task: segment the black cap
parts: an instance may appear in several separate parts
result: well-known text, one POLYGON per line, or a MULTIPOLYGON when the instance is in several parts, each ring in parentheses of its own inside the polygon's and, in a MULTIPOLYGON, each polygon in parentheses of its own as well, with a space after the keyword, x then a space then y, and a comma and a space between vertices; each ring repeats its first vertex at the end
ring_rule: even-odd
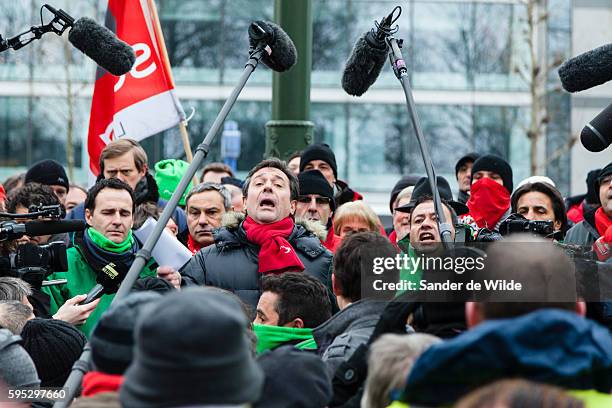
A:
POLYGON ((300 172, 304 171, 305 166, 310 162, 314 160, 321 160, 329 164, 333 171, 334 175, 336 179, 338 178, 337 171, 337 166, 334 152, 332 150, 329 145, 324 143, 310 145, 304 149, 300 157, 300 172))
POLYGON ((470 162, 474 162, 481 156, 477 153, 475 152, 471 152, 466 154, 459 159, 455 165, 455 174, 456 176, 459 171, 459 170, 465 163, 470 162))
POLYGON ((597 185, 599 189, 599 187, 603 178, 611 174, 612 174, 612 162, 609 162, 599 173, 599 175, 597 179, 597 185))
POLYGON ((332 212, 335 211, 335 202, 332 188, 321 172, 318 170, 308 170, 298 174, 299 188, 300 195, 316 194, 330 199, 330 205, 332 212))
POLYGON ((504 159, 496 155, 488 154, 480 157, 475 161, 471 172, 473 181, 474 174, 479 171, 488 171, 497 173, 501 176, 504 186, 508 191, 511 194, 513 190, 513 173, 510 164, 504 159))
POLYGON ((221 178, 221 184, 224 185, 232 185, 242 189, 243 185, 243 181, 237 178, 233 177, 226 176, 226 177, 221 178))
POLYGON ((37 162, 28 169, 25 178, 25 183, 34 182, 49 186, 54 185, 59 185, 65 187, 68 191, 69 187, 69 181, 64 168, 61 164, 54 160, 48 159, 37 162))
POLYGON ((415 185, 422 176, 413 174, 408 175, 404 176, 396 183, 391 192, 390 200, 389 204, 390 212, 393 213, 393 204, 401 191, 406 188, 415 185))
MULTIPOLYGON (((450 186, 447 180, 441 176, 437 176, 437 185, 440 196, 441 199, 447 202, 450 207, 454 210, 457 215, 467 214, 469 211, 468 207, 464 204, 454 200, 450 186)), ((432 191, 430 187, 429 180, 427 177, 422 177, 416 184, 413 191, 410 202, 403 206, 396 208, 397 211, 404 212, 411 212, 420 198, 424 196, 432 196, 432 191)))

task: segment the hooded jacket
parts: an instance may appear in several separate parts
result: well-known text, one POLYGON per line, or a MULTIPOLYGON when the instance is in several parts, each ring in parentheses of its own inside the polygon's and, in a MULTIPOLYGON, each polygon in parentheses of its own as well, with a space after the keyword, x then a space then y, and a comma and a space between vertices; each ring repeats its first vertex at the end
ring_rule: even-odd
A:
POLYGON ((387 303, 383 301, 370 299, 363 299, 351 304, 313 330, 313 335, 318 347, 319 353, 327 366, 328 372, 331 378, 341 363, 348 360, 356 349, 362 344, 367 343, 387 303))
POLYGON ((567 231, 564 241, 565 244, 570 244, 590 247, 600 236, 595 225, 595 213, 598 207, 597 207, 585 213, 584 214, 584 219, 575 225, 567 231))
POLYGON ((455 338, 433 346, 423 353, 415 363, 409 375, 402 400, 415 404, 434 406, 450 404, 476 388, 503 378, 518 377, 532 381, 556 385, 567 389, 582 390, 593 389, 607 394, 612 388, 612 337, 607 329, 572 312, 552 309, 544 309, 517 318, 486 321, 455 338))
MULTIPOLYGON (((236 211, 224 214, 223 227, 213 231, 214 244, 202 249, 181 269, 182 285, 205 285, 218 287, 233 292, 247 304, 255 308, 261 294, 259 281, 262 274, 258 272, 258 258, 260 247, 247 239, 245 230, 242 225, 245 215, 236 211)), ((332 255, 321 243, 321 238, 325 240, 326 232, 323 226, 319 224, 302 221, 294 226, 293 231, 287 239, 305 267, 304 272, 318 279, 331 291, 331 277, 332 255)))

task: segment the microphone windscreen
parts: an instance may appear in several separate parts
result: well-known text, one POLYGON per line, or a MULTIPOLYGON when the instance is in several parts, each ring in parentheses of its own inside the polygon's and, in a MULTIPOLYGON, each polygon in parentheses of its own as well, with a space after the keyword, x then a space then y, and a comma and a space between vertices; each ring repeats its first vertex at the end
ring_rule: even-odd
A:
POLYGON ((580 136, 582 145, 588 150, 592 152, 600 152, 607 148, 612 142, 612 104, 607 107, 586 126, 583 129, 580 136))
MULTIPOLYGON (((293 42, 286 32, 280 27, 272 22, 262 21, 255 21, 252 25, 256 24, 266 32, 267 45, 270 47, 271 53, 264 52, 262 62, 271 69, 277 72, 283 72, 288 70, 297 62, 297 51, 293 42)), ((249 42, 251 47, 255 47, 259 41, 251 35, 249 35, 249 42)), ((252 27, 249 31, 251 34, 252 27)))
POLYGON ((129 72, 134 65, 136 57, 132 47, 118 38, 112 31, 105 27, 100 25, 93 20, 88 18, 80 18, 75 22, 73 27, 69 33, 69 41, 78 49, 104 69, 115 76, 120 76, 129 72))
POLYGON ((87 224, 82 220, 72 220, 50 221, 38 221, 33 221, 25 222, 25 234, 29 236, 54 235, 55 234, 79 231, 83 231, 87 224))
POLYGON ((597 48, 582 54, 567 61, 559 68, 558 73, 564 89, 569 92, 577 92, 589 89, 602 84, 612 79, 612 44, 608 44, 597 48))
POLYGON ((368 32, 358 39, 354 46, 350 57, 346 64, 342 78, 342 87, 349 95, 356 96, 360 96, 365 93, 370 86, 375 82, 383 67, 387 56, 387 49, 374 47, 366 40, 368 32))

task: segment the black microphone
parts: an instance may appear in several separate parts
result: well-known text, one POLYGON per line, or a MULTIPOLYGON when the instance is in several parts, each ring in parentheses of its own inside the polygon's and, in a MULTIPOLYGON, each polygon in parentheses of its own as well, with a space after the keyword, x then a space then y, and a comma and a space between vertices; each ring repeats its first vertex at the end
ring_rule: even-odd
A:
POLYGON ((87 56, 96 62, 99 66, 115 76, 120 76, 129 72, 132 68, 135 62, 136 57, 132 47, 117 37, 112 31, 105 27, 100 25, 90 18, 80 18, 74 24, 69 33, 69 42, 87 56))
POLYGON ((388 46, 385 40, 390 33, 390 27, 392 22, 393 12, 390 15, 382 19, 380 23, 376 23, 376 31, 373 29, 364 34, 358 39, 353 48, 344 70, 342 78, 342 87, 349 95, 356 96, 360 96, 365 93, 368 89, 376 80, 384 65, 388 50, 388 46))
POLYGON ((90 303, 99 298, 103 295, 116 293, 121 283, 127 274, 128 270, 126 265, 119 263, 116 264, 111 262, 102 268, 97 274, 96 280, 97 284, 89 291, 85 300, 79 304, 82 305, 90 303))
POLYGON ((294 44, 290 37, 277 25, 271 22, 258 20, 252 23, 248 30, 250 47, 253 49, 258 45, 260 41, 264 41, 267 46, 264 54, 262 58, 262 62, 271 69, 277 72, 284 72, 291 68, 297 61, 297 52, 294 44))
POLYGON ((9 221, 0 224, 0 240, 13 240, 21 238, 24 235, 32 236, 51 235, 62 233, 78 231, 83 231, 87 224, 81 220, 42 221, 35 220, 24 223, 17 223, 9 221))
POLYGON ((559 68, 558 73, 564 89, 569 92, 576 92, 586 90, 604 83, 612 79, 612 44, 608 44, 587 52, 568 60, 559 68))
POLYGON ((612 142, 612 104, 605 108, 605 109, 583 128, 580 136, 582 145, 588 150, 592 152, 600 152, 607 148, 612 142))

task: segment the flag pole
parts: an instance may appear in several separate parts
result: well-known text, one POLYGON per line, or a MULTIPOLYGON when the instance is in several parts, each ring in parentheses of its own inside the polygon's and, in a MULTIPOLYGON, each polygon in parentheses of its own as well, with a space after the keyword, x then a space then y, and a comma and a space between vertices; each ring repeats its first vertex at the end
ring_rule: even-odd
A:
MULTIPOLYGON (((165 44, 165 40, 163 36, 163 32, 161 28, 157 11, 154 1, 149 0, 149 8, 151 11, 155 27, 156 35, 159 36, 158 41, 158 45, 162 54, 162 61, 167 64, 165 68, 174 88, 174 83, 169 58, 165 44)), ((187 128, 188 124, 184 111, 174 92, 172 92, 172 96, 178 111, 181 119, 178 125, 186 156, 187 162, 191 164, 193 160, 193 154, 191 148, 189 136, 187 128)), ((198 178, 196 174, 193 175, 193 186, 199 184, 198 178)))

